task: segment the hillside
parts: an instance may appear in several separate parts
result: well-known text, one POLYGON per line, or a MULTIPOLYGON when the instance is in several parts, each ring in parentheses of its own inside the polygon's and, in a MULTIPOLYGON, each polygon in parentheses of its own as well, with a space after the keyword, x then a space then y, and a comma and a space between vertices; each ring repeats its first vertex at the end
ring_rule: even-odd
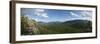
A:
POLYGON ((36 22, 35 20, 31 19, 31 20, 26 17, 21 17, 21 34, 24 35, 32 35, 45 34, 56 34, 69 33, 83 33, 92 32, 92 22, 88 20, 73 20, 62 22, 57 21, 55 22, 36 22))
POLYGON ((92 22, 87 20, 71 20, 73 21, 60 22, 52 22, 46 23, 40 22, 38 23, 38 27, 41 33, 39 34, 54 34, 67 33, 80 33, 91 32, 92 30, 92 22))

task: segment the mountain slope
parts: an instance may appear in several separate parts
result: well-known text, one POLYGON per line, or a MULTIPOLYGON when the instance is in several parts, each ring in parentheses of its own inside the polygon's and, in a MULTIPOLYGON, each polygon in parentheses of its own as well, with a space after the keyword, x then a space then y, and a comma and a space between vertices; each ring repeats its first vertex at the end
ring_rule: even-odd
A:
MULTIPOLYGON (((41 27, 43 27, 43 30, 42 28, 38 28, 43 31, 40 31, 46 34, 50 34, 61 33, 80 33, 91 32, 92 30, 92 22, 87 20, 71 20, 73 21, 60 22, 55 22, 43 23, 44 24, 40 23, 38 24, 42 26, 38 26, 41 27), (47 31, 44 31, 45 30, 47 31)), ((41 34, 42 34, 42 33, 41 32, 41 34)))

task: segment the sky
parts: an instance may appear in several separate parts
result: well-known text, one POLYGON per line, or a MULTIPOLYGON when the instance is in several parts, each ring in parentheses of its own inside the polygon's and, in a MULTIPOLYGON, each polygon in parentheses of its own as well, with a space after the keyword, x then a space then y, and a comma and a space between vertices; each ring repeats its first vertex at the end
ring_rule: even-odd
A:
POLYGON ((50 9, 36 8, 21 8, 21 13, 22 17, 23 15, 28 17, 29 19, 33 19, 37 21, 37 22, 41 21, 42 22, 57 22, 55 21, 63 22, 73 20, 90 20, 91 22, 92 18, 92 11, 90 10, 68 10, 54 9, 50 9))

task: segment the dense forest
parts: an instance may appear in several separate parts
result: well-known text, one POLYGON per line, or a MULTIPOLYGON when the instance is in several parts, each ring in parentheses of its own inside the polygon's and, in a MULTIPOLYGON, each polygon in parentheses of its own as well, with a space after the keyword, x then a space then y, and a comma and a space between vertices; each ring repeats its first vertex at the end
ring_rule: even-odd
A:
POLYGON ((38 22, 33 19, 29 19, 28 17, 22 16, 21 17, 21 35, 33 35, 46 34, 57 34, 70 33, 83 33, 92 32, 92 22, 88 20, 74 20, 62 22, 57 21, 55 22, 38 22))

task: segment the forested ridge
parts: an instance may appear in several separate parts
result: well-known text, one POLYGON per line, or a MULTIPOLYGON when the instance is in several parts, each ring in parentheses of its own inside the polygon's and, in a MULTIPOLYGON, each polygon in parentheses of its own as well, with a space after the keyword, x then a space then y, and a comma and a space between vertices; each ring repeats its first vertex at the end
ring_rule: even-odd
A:
POLYGON ((56 34, 69 33, 79 33, 92 32, 92 22, 88 20, 74 20, 62 22, 57 21, 55 22, 47 22, 49 23, 45 22, 38 22, 33 19, 29 19, 28 17, 22 16, 21 17, 21 35, 32 35, 45 34, 56 34))

